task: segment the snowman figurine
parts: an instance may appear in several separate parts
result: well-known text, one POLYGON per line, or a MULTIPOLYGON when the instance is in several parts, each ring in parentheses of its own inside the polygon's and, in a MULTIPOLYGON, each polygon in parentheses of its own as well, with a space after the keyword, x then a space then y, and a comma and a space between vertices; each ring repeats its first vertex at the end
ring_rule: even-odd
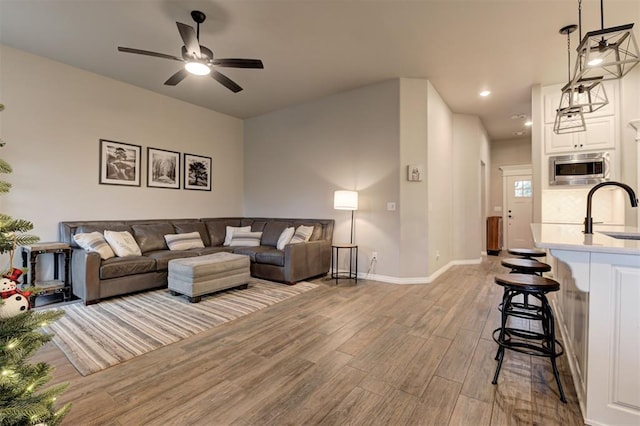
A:
POLYGON ((30 307, 29 302, 30 293, 21 291, 17 287, 17 282, 22 273, 20 270, 14 269, 10 275, 5 275, 0 278, 0 296, 3 302, 0 306, 0 318, 8 318, 27 311, 30 307))

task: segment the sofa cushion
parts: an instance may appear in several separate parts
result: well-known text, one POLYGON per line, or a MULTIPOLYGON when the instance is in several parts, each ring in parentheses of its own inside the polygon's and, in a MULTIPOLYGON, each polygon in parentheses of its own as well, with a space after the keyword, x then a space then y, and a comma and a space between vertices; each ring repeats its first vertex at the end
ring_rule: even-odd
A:
POLYGON ((199 232, 190 232, 192 233, 171 234, 165 235, 165 239, 169 248, 169 250, 173 251, 180 250, 186 250, 194 248, 203 248, 204 245, 199 232))
POLYGON ((274 247, 262 246, 258 246, 256 247, 234 247, 233 253, 245 255, 250 257, 251 262, 256 262, 256 257, 257 253, 260 253, 274 250, 274 247))
POLYGON ((276 247, 276 249, 280 250, 284 250, 284 247, 288 244, 289 244, 295 232, 295 228, 293 227, 288 227, 283 231, 278 240, 276 247))
POLYGON ((266 225, 268 222, 264 220, 255 220, 251 225, 251 231, 254 232, 263 232, 266 225))
POLYGON ((210 246, 222 246, 225 239, 227 226, 240 226, 240 219, 222 219, 220 220, 206 220, 205 223, 209 237, 210 242, 210 246))
MULTIPOLYGON (((99 222, 96 223, 79 225, 75 230, 74 235, 83 233, 87 233, 98 232, 101 234, 103 234, 105 230, 120 231, 127 231, 132 232, 132 228, 128 225, 103 223, 99 222)), ((71 237, 71 246, 75 248, 80 247, 71 237)))
POLYGON ((268 264, 279 266, 284 266, 284 251, 272 248, 269 250, 262 251, 255 253, 255 260, 257 263, 268 264))
POLYGON ((301 225, 297 227, 297 228, 289 244, 295 244, 303 242, 309 241, 315 227, 309 226, 301 225))
POLYGON ((211 246, 209 234, 206 225, 201 222, 192 221, 194 222, 174 222, 173 225, 177 233, 184 233, 199 232, 203 243, 206 246, 211 246))
POLYGON ((89 252, 97 252, 104 261, 115 256, 115 254, 112 249, 106 241, 102 233, 95 231, 97 232, 74 234, 73 239, 80 247, 89 252))
POLYGON ((323 230, 323 226, 321 223, 317 223, 305 221, 295 221, 297 222, 293 225, 297 228, 296 229, 301 225, 312 227, 313 227, 313 231, 308 241, 313 241, 320 240, 322 237, 323 230))
POLYGON ((192 253, 194 253, 200 256, 217 253, 222 252, 233 252, 233 248, 232 247, 220 246, 214 246, 216 247, 212 247, 196 248, 187 250, 187 252, 192 253))
POLYGON ((159 250, 168 249, 164 236, 167 234, 172 234, 176 232, 170 223, 156 223, 154 224, 144 224, 132 225, 134 236, 143 254, 144 253, 159 250))
POLYGON ((156 269, 159 271, 164 271, 168 269, 168 262, 173 259, 183 258, 194 257, 198 256, 198 252, 182 251, 158 250, 160 251, 150 252, 144 255, 156 261, 156 269))
POLYGON ((122 277, 130 275, 147 273, 156 271, 156 260, 145 256, 128 256, 124 257, 116 257, 102 261, 100 269, 100 280, 122 277))
POLYGON ((141 251, 134 237, 127 231, 118 232, 116 231, 104 230, 104 236, 114 252, 118 257, 135 256, 141 256, 141 251))
POLYGON ((278 221, 271 221, 266 224, 261 241, 261 245, 276 247, 280 236, 285 229, 291 226, 290 222, 278 221))
POLYGON ((260 245, 260 241, 262 237, 263 232, 247 232, 235 231, 230 242, 229 246, 233 247, 238 246, 252 246, 252 247, 260 245))
POLYGON ((245 233, 247 232, 251 232, 251 227, 249 226, 238 227, 230 226, 226 226, 225 234, 225 238, 223 244, 225 246, 230 246, 233 239, 233 236, 235 232, 241 232, 245 233))

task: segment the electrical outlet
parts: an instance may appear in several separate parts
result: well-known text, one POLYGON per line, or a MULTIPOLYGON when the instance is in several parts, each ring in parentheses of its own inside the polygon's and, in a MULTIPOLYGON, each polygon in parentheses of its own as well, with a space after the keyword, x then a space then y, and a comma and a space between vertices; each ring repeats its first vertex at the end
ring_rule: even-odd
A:
POLYGON ((371 260, 373 261, 377 261, 378 257, 378 253, 379 252, 375 251, 373 252, 372 252, 371 256, 371 260))

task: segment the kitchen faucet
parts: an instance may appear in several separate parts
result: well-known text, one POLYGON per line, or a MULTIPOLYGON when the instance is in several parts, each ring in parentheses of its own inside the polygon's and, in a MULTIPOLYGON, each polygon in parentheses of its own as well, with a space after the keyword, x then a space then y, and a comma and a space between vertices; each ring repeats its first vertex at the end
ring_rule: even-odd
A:
POLYGON ((591 215, 592 201, 592 197, 596 190, 604 186, 617 186, 625 190, 629 195, 632 207, 638 207, 638 201, 634 192, 631 187, 623 183, 613 181, 603 182, 596 185, 589 191, 587 198, 587 208, 586 215, 584 223, 585 227, 584 234, 593 234, 593 220, 591 215))

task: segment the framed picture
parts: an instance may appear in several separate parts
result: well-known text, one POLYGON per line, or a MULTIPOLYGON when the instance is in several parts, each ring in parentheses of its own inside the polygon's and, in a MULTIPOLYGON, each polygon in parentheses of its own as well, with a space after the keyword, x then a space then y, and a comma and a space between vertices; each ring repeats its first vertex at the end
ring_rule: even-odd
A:
POLYGON ((150 187, 180 189, 180 153, 177 152, 147 147, 147 166, 148 170, 147 177, 147 186, 150 187))
POLYGON ((424 166, 420 165, 411 164, 407 166, 407 180, 410 181, 418 182, 422 181, 423 171, 423 167, 424 166))
POLYGON ((135 186, 140 186, 141 152, 141 146, 119 142, 100 139, 100 160, 99 183, 104 184, 135 186))
POLYGON ((212 173, 212 161, 211 157, 202 156, 184 153, 184 174, 183 185, 184 189, 211 191, 212 173))

